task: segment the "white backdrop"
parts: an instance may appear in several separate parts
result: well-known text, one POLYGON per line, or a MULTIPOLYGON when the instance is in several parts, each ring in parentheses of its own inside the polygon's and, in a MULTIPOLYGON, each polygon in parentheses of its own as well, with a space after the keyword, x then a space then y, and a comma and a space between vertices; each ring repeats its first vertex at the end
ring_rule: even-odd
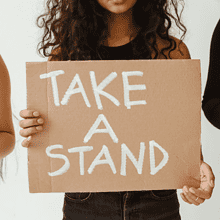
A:
MULTIPOLYGON (((19 111, 26 108, 26 93, 25 62, 36 61, 45 61, 46 59, 40 57, 36 52, 36 47, 42 33, 35 24, 37 16, 43 12, 43 6, 44 0, 13 0, 5 1, 0 7, 0 52, 9 70, 11 79, 13 111, 15 115, 19 118, 19 111)), ((16 118, 14 121, 17 139, 17 143, 14 152, 7 157, 7 176, 5 182, 0 184, 0 220, 46 220, 50 219, 57 220, 62 220, 63 193, 45 194, 29 194, 28 189, 27 162, 27 150, 20 145, 22 138, 18 136, 19 127, 16 118)), ((200 59, 202 70, 202 91, 204 91, 207 75, 209 56, 209 51, 212 33, 220 17, 220 0, 185 0, 186 3, 183 18, 184 23, 188 30, 185 38, 185 42, 189 49, 192 59, 200 59)), ((214 190, 212 198, 198 207, 183 202, 180 197, 181 215, 183 220, 205 220, 209 219, 216 220, 220 220, 220 204, 219 200, 220 190, 220 141, 219 139, 220 131, 212 126, 206 119, 202 112, 202 139, 204 160, 212 167, 216 177, 216 186, 214 190)))

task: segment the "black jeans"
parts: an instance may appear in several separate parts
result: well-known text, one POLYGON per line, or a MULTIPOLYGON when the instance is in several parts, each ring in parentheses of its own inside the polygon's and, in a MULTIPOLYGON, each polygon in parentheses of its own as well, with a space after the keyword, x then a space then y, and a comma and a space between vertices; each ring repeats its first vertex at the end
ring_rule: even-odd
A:
POLYGON ((120 192, 112 192, 82 193, 66 193, 64 199, 63 216, 63 220, 124 220, 122 219, 131 220, 180 220, 179 208, 179 204, 177 196, 176 190, 158 190, 156 191, 142 191, 120 192))

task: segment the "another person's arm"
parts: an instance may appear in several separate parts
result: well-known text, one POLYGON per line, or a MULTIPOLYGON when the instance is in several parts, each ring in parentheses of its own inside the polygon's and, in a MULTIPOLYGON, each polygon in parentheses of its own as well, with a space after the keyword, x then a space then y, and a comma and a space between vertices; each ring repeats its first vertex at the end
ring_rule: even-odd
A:
POLYGON ((11 102, 11 98, 10 81, 9 74, 6 66, 0 54, 0 160, 6 156, 13 151, 15 142, 15 137, 13 124, 12 119, 11 102))
POLYGON ((208 76, 207 82, 203 98, 202 106, 204 113, 206 117, 213 125, 219 129, 220 129, 220 19, 214 31, 212 38, 210 52, 210 58, 208 76))

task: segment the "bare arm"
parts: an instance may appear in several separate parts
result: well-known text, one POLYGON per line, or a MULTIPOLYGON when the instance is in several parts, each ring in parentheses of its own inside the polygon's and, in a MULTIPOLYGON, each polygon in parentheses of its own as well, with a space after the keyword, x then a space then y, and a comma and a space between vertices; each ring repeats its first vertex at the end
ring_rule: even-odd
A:
POLYGON ((11 97, 10 84, 10 80, 9 76, 8 71, 1 56, 0 57, 0 159, 4 158, 6 156, 13 151, 15 142, 15 137, 13 124, 12 119, 11 102, 10 95, 11 97))
POLYGON ((172 37, 174 41, 175 40, 177 48, 173 51, 170 53, 171 59, 191 59, 191 58, 188 48, 185 43, 174 37, 172 37))

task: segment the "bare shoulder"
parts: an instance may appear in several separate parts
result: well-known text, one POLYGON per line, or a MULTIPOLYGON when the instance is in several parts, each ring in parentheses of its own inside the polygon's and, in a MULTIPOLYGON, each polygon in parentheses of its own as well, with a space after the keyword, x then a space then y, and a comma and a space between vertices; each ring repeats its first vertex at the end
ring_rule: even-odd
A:
MULTIPOLYGON (((58 55, 61 51, 61 49, 59 48, 55 48, 57 49, 52 50, 51 54, 54 55, 58 55)), ((49 56, 48 61, 59 61, 59 58, 54 56, 49 56)))
POLYGON ((191 58, 188 48, 185 43, 177 38, 174 37, 170 37, 176 42, 176 49, 170 53, 171 59, 191 59, 191 58))
POLYGON ((8 70, 1 56, 0 54, 0 85, 3 85, 1 86, 0 87, 0 89, 3 89, 8 90, 8 89, 10 86, 10 80, 8 70))
MULTIPOLYGON (((167 56, 165 57, 169 57, 169 51, 170 53, 170 58, 173 59, 191 59, 191 57, 188 49, 185 43, 177 38, 172 36, 169 37, 176 42, 176 46, 175 50, 174 50, 170 52, 169 50, 165 50, 164 53, 167 56)), ((169 46, 169 42, 168 42, 164 40, 159 37, 157 39, 157 46, 159 51, 163 51, 161 50, 169 46)), ((159 55, 159 59, 163 59, 165 58, 160 52, 159 55)))

